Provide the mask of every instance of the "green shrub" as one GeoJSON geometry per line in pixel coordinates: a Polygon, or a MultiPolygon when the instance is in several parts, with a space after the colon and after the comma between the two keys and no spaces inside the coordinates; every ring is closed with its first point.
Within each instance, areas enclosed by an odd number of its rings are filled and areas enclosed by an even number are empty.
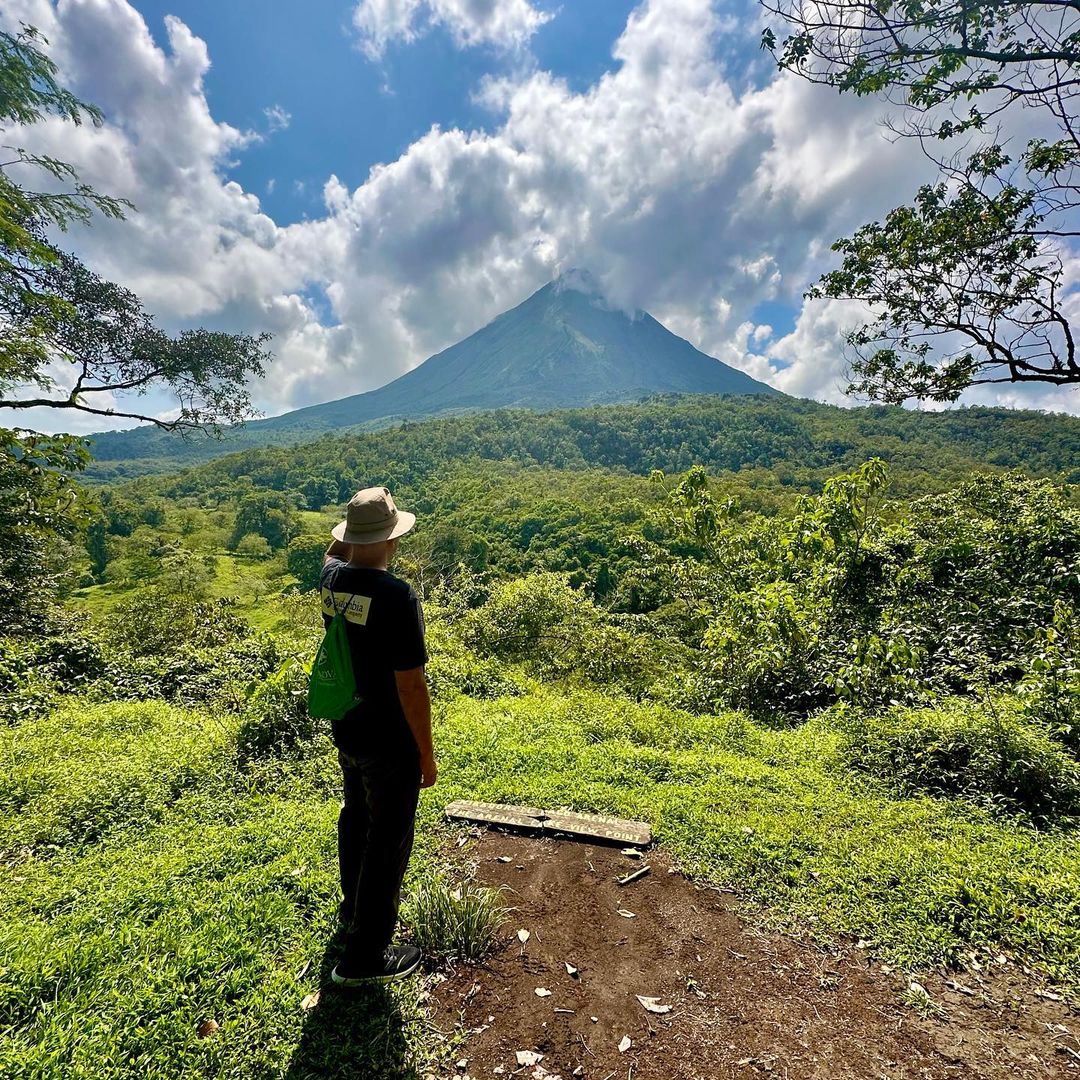
{"type": "Polygon", "coordinates": [[[260,635],[212,648],[199,648],[189,645],[183,646],[175,652],[158,657],[129,655],[117,651],[111,658],[104,673],[88,687],[89,696],[98,700],[139,700],[158,699],[188,706],[204,705],[233,712],[242,711],[251,695],[253,685],[282,664],[282,650],[275,638],[260,635]]]}
{"type": "Polygon", "coordinates": [[[237,555],[255,559],[266,559],[271,557],[273,550],[268,540],[264,537],[256,533],[247,533],[238,540],[234,549],[237,555]]]}
{"type": "Polygon", "coordinates": [[[247,635],[249,628],[235,612],[235,601],[225,599],[201,600],[156,587],[147,587],[120,601],[102,622],[104,643],[122,649],[134,656],[159,656],[174,653],[186,646],[204,647],[220,645],[247,635]]]}
{"type": "Polygon", "coordinates": [[[430,659],[425,670],[433,697],[442,698],[458,694],[481,698],[494,698],[522,693],[524,689],[521,679],[516,679],[506,663],[490,657],[480,657],[466,647],[446,623],[432,620],[428,623],[427,643],[430,659]]]}
{"type": "Polygon", "coordinates": [[[50,635],[0,639],[0,716],[8,723],[19,722],[29,717],[45,715],[58,694],[81,692],[106,670],[107,660],[101,645],[83,628],[61,628],[50,635]]]}
{"type": "Polygon", "coordinates": [[[1022,812],[1043,823],[1080,812],[1080,765],[1041,729],[1025,722],[1013,705],[985,705],[962,699],[950,699],[936,708],[896,708],[876,716],[850,710],[839,714],[838,724],[841,732],[840,755],[847,764],[887,782],[902,794],[920,791],[942,796],[957,796],[1011,812],[1022,812]]]}
{"type": "Polygon", "coordinates": [[[640,697],[663,672],[669,656],[662,643],[648,634],[630,632],[609,620],[584,594],[574,589],[558,574],[540,573],[501,584],[494,589],[490,598],[480,607],[467,613],[459,622],[464,643],[481,655],[524,665],[528,672],[540,678],[577,679],[600,685],[615,685],[640,697]]]}
{"type": "Polygon", "coordinates": [[[777,580],[729,597],[725,606],[704,634],[703,697],[710,707],[742,708],[761,718],[801,717],[833,701],[832,674],[839,666],[839,644],[827,631],[828,608],[810,590],[784,581],[777,580]]]}
{"type": "Polygon", "coordinates": [[[409,896],[402,918],[408,927],[413,941],[426,956],[439,960],[461,960],[475,963],[484,959],[495,945],[497,930],[509,910],[501,901],[500,891],[467,883],[452,887],[442,878],[431,878],[420,883],[409,896]]]}
{"type": "Polygon", "coordinates": [[[291,658],[261,684],[253,684],[254,690],[244,711],[238,737],[238,753],[242,763],[261,758],[287,755],[311,743],[324,724],[309,716],[307,709],[308,668],[291,658]]]}
{"type": "Polygon", "coordinates": [[[1059,603],[1055,610],[1053,624],[1035,633],[1027,672],[1022,680],[1019,688],[1025,716],[1042,726],[1074,754],[1080,757],[1080,617],[1071,606],[1059,603]]]}

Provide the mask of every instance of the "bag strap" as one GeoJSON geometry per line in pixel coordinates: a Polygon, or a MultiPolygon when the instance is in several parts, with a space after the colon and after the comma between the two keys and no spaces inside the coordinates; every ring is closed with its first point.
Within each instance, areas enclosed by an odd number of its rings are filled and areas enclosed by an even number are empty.
{"type": "Polygon", "coordinates": [[[334,612],[334,616],[340,614],[344,615],[348,608],[348,603],[358,594],[350,593],[342,594],[349,597],[349,601],[347,601],[345,607],[339,612],[337,606],[336,593],[328,583],[320,582],[320,588],[325,587],[327,591],[331,594],[334,612]]]}
{"type": "Polygon", "coordinates": [[[328,584],[324,586],[331,595],[334,612],[333,618],[340,614],[344,615],[348,607],[348,603],[358,594],[353,594],[349,593],[345,594],[349,599],[344,607],[339,611],[337,607],[336,593],[328,584]]]}

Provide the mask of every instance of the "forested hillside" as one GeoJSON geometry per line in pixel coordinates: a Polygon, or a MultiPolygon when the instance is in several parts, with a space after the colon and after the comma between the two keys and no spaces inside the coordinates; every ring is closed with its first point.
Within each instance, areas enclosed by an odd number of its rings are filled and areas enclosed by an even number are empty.
{"type": "MultiPolygon", "coordinates": [[[[654,467],[674,471],[699,463],[713,469],[734,470],[756,467],[772,471],[782,484],[807,483],[809,471],[850,467],[875,454],[901,467],[899,481],[917,491],[921,484],[955,478],[968,470],[993,466],[1075,481],[1080,478],[1080,418],[1017,410],[980,408],[927,412],[881,406],[847,409],[791,398],[692,395],[660,398],[643,403],[543,412],[502,410],[452,418],[405,423],[386,431],[325,436],[301,446],[249,448],[191,476],[191,484],[214,484],[229,476],[250,474],[256,484],[280,488],[286,477],[324,477],[332,483],[352,470],[391,468],[402,481],[463,457],[537,464],[559,468],[605,467],[646,474],[654,467]]],[[[102,480],[130,478],[147,473],[168,471],[220,449],[203,437],[174,442],[170,457],[145,461],[119,454],[116,461],[95,461],[87,475],[102,480]]],[[[348,479],[335,496],[327,485],[326,502],[346,497],[348,479]]]]}

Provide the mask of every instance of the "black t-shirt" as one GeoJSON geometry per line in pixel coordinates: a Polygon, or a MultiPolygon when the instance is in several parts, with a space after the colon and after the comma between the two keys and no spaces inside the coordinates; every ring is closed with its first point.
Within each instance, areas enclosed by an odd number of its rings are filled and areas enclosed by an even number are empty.
{"type": "Polygon", "coordinates": [[[323,619],[327,626],[334,612],[345,610],[346,629],[358,692],[364,701],[333,725],[335,744],[349,755],[364,757],[417,755],[417,748],[402,711],[394,673],[421,667],[428,661],[424,638],[425,627],[421,605],[411,585],[384,570],[350,566],[340,559],[330,559],[323,568],[320,585],[323,619]]]}

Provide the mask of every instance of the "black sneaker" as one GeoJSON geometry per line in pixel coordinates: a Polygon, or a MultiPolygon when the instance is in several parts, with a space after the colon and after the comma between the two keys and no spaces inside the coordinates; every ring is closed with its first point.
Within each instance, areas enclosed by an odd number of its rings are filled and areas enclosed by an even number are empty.
{"type": "Polygon", "coordinates": [[[416,970],[420,963],[421,952],[413,946],[389,946],[381,958],[373,964],[355,965],[345,958],[331,972],[332,981],[338,986],[347,987],[359,986],[373,982],[384,983],[404,978],[416,970]]]}

